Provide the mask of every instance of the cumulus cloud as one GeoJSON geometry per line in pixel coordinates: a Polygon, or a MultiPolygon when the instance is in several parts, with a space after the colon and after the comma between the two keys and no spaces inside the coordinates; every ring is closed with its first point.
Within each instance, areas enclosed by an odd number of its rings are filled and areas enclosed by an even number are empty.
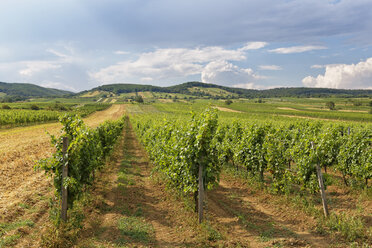
{"type": "Polygon", "coordinates": [[[282,70],[282,67],[281,67],[277,65],[263,65],[259,66],[259,69],[262,70],[273,70],[275,71],[282,70]]]}
{"type": "Polygon", "coordinates": [[[254,50],[259,49],[264,47],[269,44],[266,42],[248,42],[244,47],[240,48],[240,50],[245,51],[250,50],[254,50]]]}
{"type": "Polygon", "coordinates": [[[282,54],[301,53],[310,51],[315,50],[327,49],[327,47],[323,46],[313,46],[309,45],[311,46],[296,46],[288,47],[278,48],[270,50],[269,51],[269,52],[281,54],[282,54]]]}
{"type": "Polygon", "coordinates": [[[302,81],[305,86],[310,87],[332,88],[359,89],[372,89],[372,58],[368,58],[366,61],[362,61],[356,64],[345,64],[325,65],[325,75],[319,75],[316,77],[309,76],[304,78],[302,81]]]}
{"type": "Polygon", "coordinates": [[[248,68],[241,68],[226,61],[221,60],[219,61],[214,61],[209,63],[203,70],[201,74],[201,78],[202,82],[209,83],[228,85],[244,85],[249,87],[253,87],[252,81],[262,78],[260,76],[254,73],[252,69],[248,68]]]}
{"type": "Polygon", "coordinates": [[[91,78],[102,83],[108,83],[129,82],[133,80],[140,80],[144,82],[150,81],[150,79],[157,80],[168,78],[187,77],[187,76],[200,74],[204,70],[205,65],[213,61],[240,61],[246,59],[245,52],[239,49],[233,50],[225,49],[221,47],[213,46],[214,47],[209,47],[190,49],[182,48],[158,49],[153,52],[142,53],[137,59],[132,61],[128,60],[119,62],[116,64],[103,68],[96,72],[90,73],[91,78]]]}

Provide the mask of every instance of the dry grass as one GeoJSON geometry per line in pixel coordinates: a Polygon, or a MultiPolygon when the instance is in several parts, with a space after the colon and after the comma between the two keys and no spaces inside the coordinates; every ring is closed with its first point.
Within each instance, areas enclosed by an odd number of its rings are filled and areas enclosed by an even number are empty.
{"type": "MultiPolygon", "coordinates": [[[[50,143],[50,137],[45,133],[47,132],[54,135],[58,134],[61,127],[59,123],[37,125],[29,127],[22,127],[5,130],[0,131],[0,222],[8,223],[20,219],[32,219],[35,223],[45,218],[42,216],[47,212],[45,204],[46,199],[52,194],[51,179],[46,177],[43,172],[34,171],[33,167],[36,161],[50,156],[54,150],[50,143]],[[33,211],[28,211],[23,207],[21,207],[26,205],[33,211]],[[40,198],[44,199],[44,203],[40,203],[40,198]]],[[[98,126],[101,122],[111,119],[117,119],[124,114],[124,105],[115,105],[104,111],[96,112],[84,120],[89,126],[94,127],[98,126]]],[[[22,235],[27,236],[29,233],[22,235]]]]}

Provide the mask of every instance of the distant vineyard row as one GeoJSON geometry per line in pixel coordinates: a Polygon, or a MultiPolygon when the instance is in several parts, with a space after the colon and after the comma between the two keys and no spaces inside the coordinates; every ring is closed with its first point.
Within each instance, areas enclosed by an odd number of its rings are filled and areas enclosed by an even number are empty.
{"type": "Polygon", "coordinates": [[[48,110],[49,109],[41,109],[32,105],[29,109],[12,109],[4,108],[0,109],[0,127],[10,127],[22,125],[27,124],[48,122],[51,121],[56,121],[61,116],[67,113],[77,114],[84,117],[96,111],[100,111],[106,109],[112,105],[108,104],[85,104],[85,105],[78,107],[64,108],[48,110]]]}

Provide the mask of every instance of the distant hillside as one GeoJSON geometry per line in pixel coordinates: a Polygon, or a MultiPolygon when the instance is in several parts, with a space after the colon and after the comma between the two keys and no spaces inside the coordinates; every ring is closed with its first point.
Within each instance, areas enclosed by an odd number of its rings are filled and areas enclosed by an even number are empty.
{"type": "Polygon", "coordinates": [[[351,90],[339,89],[317,88],[307,88],[303,87],[289,88],[279,88],[264,90],[259,90],[236,88],[198,82],[188,82],[183,84],[167,87],[162,87],[149,85],[129,84],[117,84],[103,85],[95,88],[89,91],[85,91],[78,94],[86,94],[90,92],[96,92],[100,91],[107,92],[119,95],[125,93],[147,92],[158,93],[156,92],[165,93],[173,93],[200,97],[225,98],[259,98],[282,97],[329,97],[333,96],[342,97],[372,97],[372,90],[351,90]]]}
{"type": "Polygon", "coordinates": [[[0,82],[0,98],[6,98],[4,97],[13,98],[22,98],[24,99],[36,97],[55,97],[68,95],[73,93],[67,91],[49,88],[46,88],[39,86],[31,84],[19,83],[8,83],[0,82]]]}

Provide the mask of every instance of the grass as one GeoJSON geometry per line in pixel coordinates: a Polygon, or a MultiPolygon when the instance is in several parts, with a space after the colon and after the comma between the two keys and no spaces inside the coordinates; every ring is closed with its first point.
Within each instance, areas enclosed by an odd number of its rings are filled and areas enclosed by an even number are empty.
{"type": "Polygon", "coordinates": [[[17,229],[24,227],[30,227],[34,226],[34,222],[30,220],[20,220],[22,221],[7,223],[0,223],[0,248],[12,245],[14,245],[16,242],[21,236],[22,235],[17,232],[17,229]],[[6,235],[10,233],[14,233],[15,234],[6,235]]]}
{"type": "Polygon", "coordinates": [[[366,233],[365,232],[365,228],[362,220],[360,217],[352,216],[348,215],[344,213],[339,213],[341,214],[331,214],[328,219],[324,220],[324,225],[329,228],[330,231],[340,233],[346,240],[351,241],[355,241],[362,238],[368,238],[366,233]]]}
{"type": "Polygon", "coordinates": [[[148,243],[149,243],[154,240],[154,229],[152,225],[146,222],[146,220],[142,217],[133,216],[129,216],[127,217],[123,217],[119,220],[117,225],[119,230],[120,230],[121,234],[137,242],[148,243]]]}

